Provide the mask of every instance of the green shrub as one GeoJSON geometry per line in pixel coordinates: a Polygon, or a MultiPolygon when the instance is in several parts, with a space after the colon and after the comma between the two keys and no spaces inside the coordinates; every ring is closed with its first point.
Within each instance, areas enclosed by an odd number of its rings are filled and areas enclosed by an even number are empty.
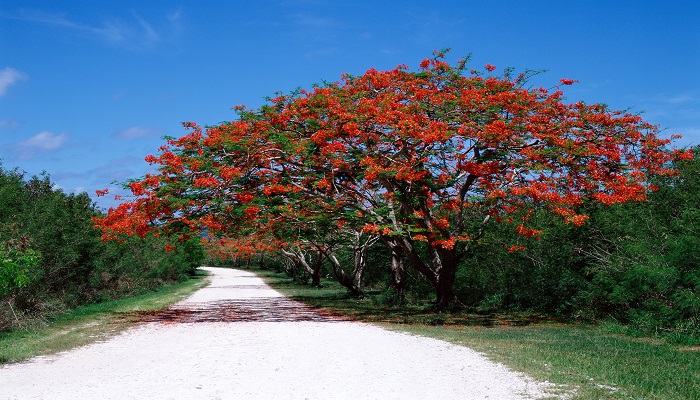
{"type": "Polygon", "coordinates": [[[30,324],[80,305],[121,297],[151,289],[166,283],[180,281],[193,274],[204,258],[202,246],[195,240],[179,243],[174,251],[166,252],[166,245],[171,244],[167,238],[150,236],[125,238],[124,242],[103,242],[98,231],[93,226],[92,218],[101,215],[86,193],[68,194],[56,189],[47,174],[24,181],[24,175],[16,170],[7,171],[0,168],[0,244],[0,308],[0,331],[11,328],[19,323],[30,324]]]}

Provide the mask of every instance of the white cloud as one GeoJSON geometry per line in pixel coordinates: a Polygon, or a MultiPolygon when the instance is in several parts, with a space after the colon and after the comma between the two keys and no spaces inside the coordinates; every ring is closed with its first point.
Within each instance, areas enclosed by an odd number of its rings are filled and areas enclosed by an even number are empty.
{"type": "Polygon", "coordinates": [[[7,92],[8,87],[18,82],[27,78],[26,74],[11,68],[7,67],[0,71],[0,96],[4,96],[7,92]]]}
{"type": "Polygon", "coordinates": [[[55,134],[48,131],[42,131],[34,136],[16,144],[16,148],[20,159],[30,159],[42,152],[51,152],[60,149],[65,144],[68,139],[68,135],[64,134],[55,134]]]}
{"type": "Polygon", "coordinates": [[[46,151],[55,150],[61,147],[65,142],[68,138],[66,134],[54,134],[48,131],[42,131],[36,135],[26,140],[17,144],[21,147],[29,148],[33,148],[46,151]]]}
{"type": "Polygon", "coordinates": [[[161,137],[166,133],[162,130],[158,129],[139,126],[134,126],[114,133],[113,136],[114,137],[125,140],[131,140],[146,137],[161,137]]]}

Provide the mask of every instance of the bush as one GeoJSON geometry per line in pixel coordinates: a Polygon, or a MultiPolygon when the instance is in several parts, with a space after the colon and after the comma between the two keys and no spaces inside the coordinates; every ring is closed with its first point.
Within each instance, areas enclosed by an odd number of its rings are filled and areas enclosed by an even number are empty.
{"type": "Polygon", "coordinates": [[[534,213],[532,221],[546,232],[539,240],[529,240],[524,251],[510,253],[504,248],[518,239],[508,224],[493,224],[483,240],[488,246],[476,246],[460,266],[456,287],[459,298],[475,311],[486,312],[513,310],[541,312],[590,321],[613,320],[625,324],[630,333],[664,337],[675,342],[700,343],[700,254],[696,251],[700,244],[700,161],[697,155],[694,160],[679,162],[676,166],[679,176],[657,180],[659,190],[651,194],[648,202],[609,206],[586,204],[581,212],[591,217],[583,227],[572,227],[544,213],[534,213]]]}
{"type": "Polygon", "coordinates": [[[200,265],[204,256],[202,247],[195,239],[180,244],[171,252],[165,251],[169,239],[151,236],[126,238],[124,242],[102,242],[99,232],[93,227],[92,218],[101,215],[86,193],[68,194],[54,188],[48,176],[33,177],[25,182],[23,174],[16,170],[6,171],[0,167],[0,196],[4,199],[0,206],[0,252],[4,256],[0,270],[0,331],[35,320],[39,321],[72,307],[101,300],[117,298],[151,289],[157,286],[186,279],[200,265]]]}

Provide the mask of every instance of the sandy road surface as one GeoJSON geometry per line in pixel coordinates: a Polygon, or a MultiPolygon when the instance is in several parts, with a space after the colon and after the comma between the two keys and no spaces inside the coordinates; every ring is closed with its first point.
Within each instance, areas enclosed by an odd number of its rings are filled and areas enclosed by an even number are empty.
{"type": "Polygon", "coordinates": [[[537,398],[541,385],[491,362],[472,350],[436,340],[387,331],[367,324],[343,321],[317,313],[271,289],[249,271],[208,268],[212,283],[149,322],[129,330],[109,340],[48,357],[39,357],[24,363],[8,365],[0,368],[0,399],[370,399],[512,399],[537,398]]]}

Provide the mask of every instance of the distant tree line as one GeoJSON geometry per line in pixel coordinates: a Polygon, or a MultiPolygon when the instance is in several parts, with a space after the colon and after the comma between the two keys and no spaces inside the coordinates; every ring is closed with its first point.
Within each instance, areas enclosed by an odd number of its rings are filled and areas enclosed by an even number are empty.
{"type": "Polygon", "coordinates": [[[0,331],[42,320],[72,307],[142,292],[163,284],[182,280],[192,274],[204,256],[199,243],[191,241],[175,248],[168,247],[168,239],[152,236],[126,238],[122,241],[102,242],[100,232],[93,227],[93,218],[102,215],[86,193],[68,194],[55,188],[48,175],[25,179],[24,173],[16,169],[8,170],[0,167],[0,255],[2,259],[0,266],[0,331]]]}

